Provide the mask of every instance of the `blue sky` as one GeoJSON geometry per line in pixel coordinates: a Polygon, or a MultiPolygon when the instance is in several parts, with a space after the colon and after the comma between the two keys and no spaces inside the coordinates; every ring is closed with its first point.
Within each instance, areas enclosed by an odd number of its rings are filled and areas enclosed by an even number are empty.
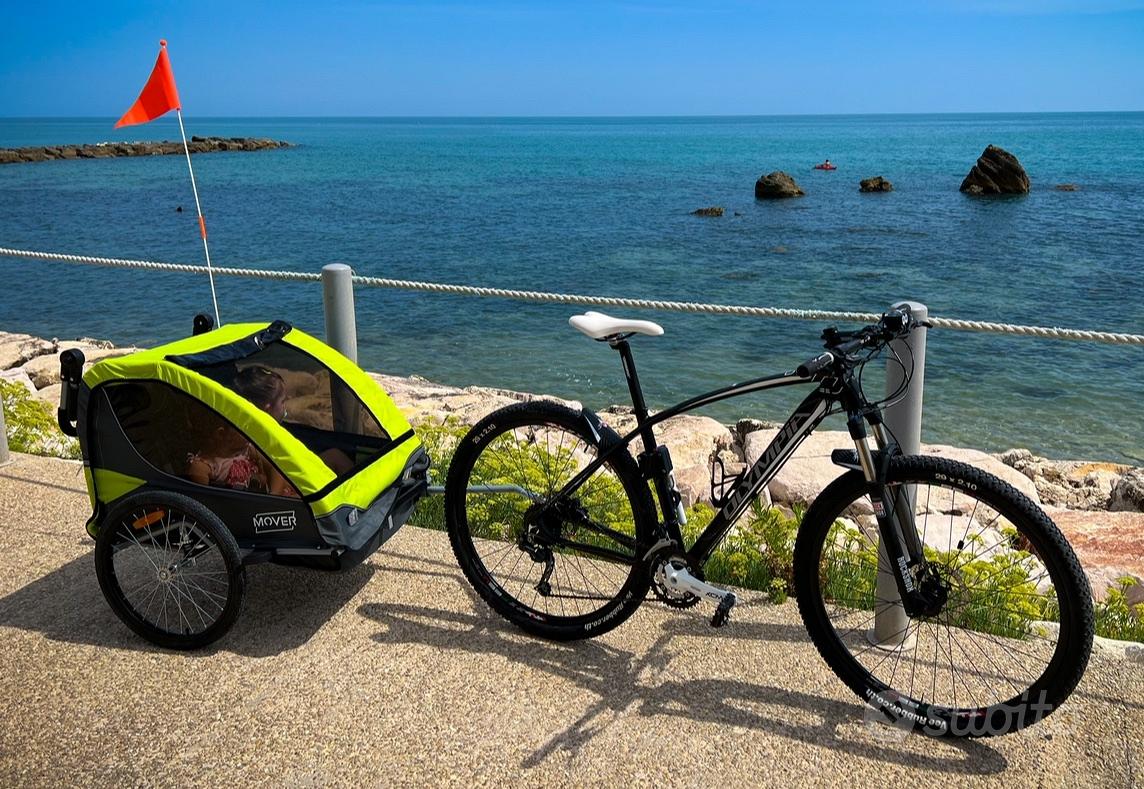
{"type": "Polygon", "coordinates": [[[0,116],[118,116],[131,104],[153,65],[159,39],[166,37],[186,115],[661,115],[1144,110],[1144,0],[886,0],[835,2],[700,0],[420,2],[191,2],[148,4],[116,2],[35,4],[22,0],[0,0],[0,116]]]}

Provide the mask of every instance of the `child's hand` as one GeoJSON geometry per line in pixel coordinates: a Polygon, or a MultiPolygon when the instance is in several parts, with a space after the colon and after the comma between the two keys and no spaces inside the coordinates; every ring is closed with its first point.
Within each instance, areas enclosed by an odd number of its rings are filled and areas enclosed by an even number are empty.
{"type": "Polygon", "coordinates": [[[201,459],[195,458],[190,461],[187,468],[186,477],[191,481],[203,485],[210,485],[210,470],[208,464],[201,459]]]}

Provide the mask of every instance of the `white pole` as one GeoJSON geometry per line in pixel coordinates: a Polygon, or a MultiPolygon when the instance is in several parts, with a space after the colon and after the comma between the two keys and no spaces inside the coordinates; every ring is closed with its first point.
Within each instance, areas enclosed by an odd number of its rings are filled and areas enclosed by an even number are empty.
{"type": "Polygon", "coordinates": [[[352,277],[353,273],[351,267],[345,264],[333,263],[324,266],[321,273],[323,286],[323,300],[327,343],[353,361],[357,362],[357,349],[356,320],[352,277]]]}
{"type": "Polygon", "coordinates": [[[207,266],[215,315],[216,326],[222,326],[220,318],[210,257],[204,218],[198,195],[186,136],[180,109],[176,108],[179,125],[191,179],[193,191],[207,266]]]}
{"type": "Polygon", "coordinates": [[[0,466],[6,465],[10,460],[10,456],[5,423],[3,404],[0,400],[0,466]]]}
{"type": "MultiPolygon", "coordinates": [[[[898,356],[890,355],[887,360],[886,386],[887,396],[894,394],[907,384],[906,375],[910,374],[907,391],[897,402],[885,409],[884,415],[885,427],[895,436],[904,455],[915,455],[920,453],[923,392],[924,388],[926,329],[918,326],[906,339],[892,341],[891,346],[898,356]],[[897,358],[908,366],[912,362],[912,369],[903,369],[897,358]]],[[[914,639],[907,636],[910,621],[905,612],[884,546],[879,542],[876,596],[875,626],[867,635],[871,643],[885,650],[908,650],[914,647],[914,639]]],[[[893,308],[908,306],[914,319],[924,322],[928,316],[928,306],[916,302],[904,301],[893,304],[893,308]]],[[[915,494],[910,485],[907,493],[910,503],[914,501],[915,494]]]]}

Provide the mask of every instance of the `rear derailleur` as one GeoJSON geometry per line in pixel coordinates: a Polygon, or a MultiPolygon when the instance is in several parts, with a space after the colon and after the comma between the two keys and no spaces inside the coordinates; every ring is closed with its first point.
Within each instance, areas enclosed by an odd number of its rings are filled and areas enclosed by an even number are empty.
{"type": "Polygon", "coordinates": [[[544,502],[533,505],[524,515],[525,528],[521,530],[517,543],[519,549],[527,554],[534,563],[544,563],[544,569],[539,580],[533,588],[543,597],[548,597],[553,593],[550,580],[555,568],[554,555],[551,546],[560,538],[561,526],[564,519],[553,503],[544,502]]]}

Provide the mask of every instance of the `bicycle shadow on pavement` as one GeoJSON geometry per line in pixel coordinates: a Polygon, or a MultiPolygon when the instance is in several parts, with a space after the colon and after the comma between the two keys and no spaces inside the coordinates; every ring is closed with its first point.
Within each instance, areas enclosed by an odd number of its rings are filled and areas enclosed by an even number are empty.
{"type": "MultiPolygon", "coordinates": [[[[995,774],[1005,770],[1009,762],[994,748],[976,741],[935,742],[920,736],[901,738],[895,729],[886,736],[863,726],[865,706],[809,693],[749,682],[714,678],[679,681],[670,678],[671,642],[679,636],[706,638],[706,625],[696,621],[666,621],[653,646],[641,654],[613,646],[602,640],[551,642],[531,638],[489,610],[462,579],[456,581],[472,602],[473,610],[461,612],[426,606],[379,603],[362,604],[357,611],[384,627],[372,637],[380,644],[417,643],[438,649],[497,655],[576,684],[598,697],[573,724],[555,734],[520,765],[524,768],[537,767],[556,752],[576,754],[620,716],[675,717],[766,733],[847,754],[900,766],[905,756],[914,768],[971,775],[995,774]]],[[[805,630],[791,625],[742,622],[714,633],[718,638],[806,642],[805,630]]],[[[680,725],[664,721],[659,731],[666,737],[680,730],[680,725]]]]}
{"type": "MultiPolygon", "coordinates": [[[[343,574],[268,565],[247,567],[247,595],[243,611],[232,630],[212,647],[183,654],[193,657],[202,657],[225,651],[248,657],[267,657],[296,649],[306,643],[362,590],[377,569],[367,562],[343,574]]],[[[96,579],[92,550],[82,555],[0,599],[0,626],[41,633],[53,641],[144,652],[169,653],[136,635],[116,617],[107,603],[96,579]]]]}

